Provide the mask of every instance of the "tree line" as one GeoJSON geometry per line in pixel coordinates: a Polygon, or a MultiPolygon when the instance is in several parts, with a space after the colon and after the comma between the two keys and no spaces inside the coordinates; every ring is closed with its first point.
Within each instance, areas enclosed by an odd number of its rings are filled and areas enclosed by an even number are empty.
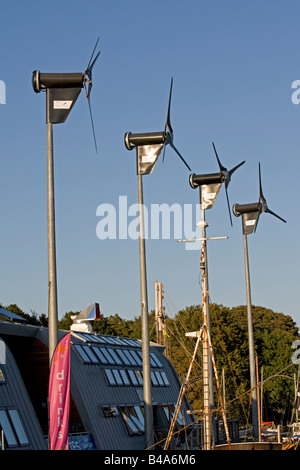
{"type": "MultiPolygon", "coordinates": [[[[295,384],[298,378],[298,366],[292,363],[292,343],[299,338],[299,330],[291,316],[285,315],[260,306],[252,306],[255,349],[258,365],[258,379],[262,384],[259,395],[262,400],[262,420],[287,425],[292,415],[295,398],[295,384]]],[[[237,418],[246,426],[251,418],[249,361],[247,307],[243,306],[229,308],[216,304],[210,304],[210,311],[212,347],[228,418],[237,418]]],[[[200,305],[193,305],[181,310],[172,318],[166,316],[164,334],[165,354],[172,363],[178,374],[181,381],[185,380],[195,346],[195,338],[187,337],[185,333],[200,330],[202,325],[202,309],[200,305]]],[[[141,316],[129,320],[121,318],[118,314],[107,316],[101,314],[101,320],[92,323],[94,333],[141,339],[141,316]]],[[[202,410],[202,351],[200,345],[187,388],[187,395],[193,410],[202,410]]],[[[23,312],[16,304],[3,307],[26,319],[30,324],[47,327],[48,321],[46,314],[37,315],[34,311],[30,314],[23,312]]],[[[67,312],[58,324],[60,329],[69,330],[72,323],[71,316],[81,313],[77,312],[67,312]]],[[[149,313],[149,329],[150,341],[156,341],[155,311],[149,313]]],[[[215,393],[215,409],[220,408],[219,395],[215,393]]]]}

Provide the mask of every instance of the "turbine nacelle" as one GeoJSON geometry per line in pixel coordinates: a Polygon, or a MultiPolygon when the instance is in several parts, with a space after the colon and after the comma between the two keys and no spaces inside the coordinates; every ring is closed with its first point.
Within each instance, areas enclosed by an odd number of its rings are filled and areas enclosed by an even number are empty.
{"type": "Polygon", "coordinates": [[[259,201],[255,203],[241,204],[233,204],[233,214],[237,217],[242,215],[243,221],[243,233],[247,235],[251,233],[256,230],[260,214],[264,212],[271,214],[285,223],[286,221],[268,208],[267,203],[262,190],[261,173],[260,162],[259,165],[259,201]]]}
{"type": "Polygon", "coordinates": [[[190,186],[194,189],[200,186],[200,196],[201,204],[204,209],[208,209],[212,207],[215,201],[219,191],[223,183],[225,183],[225,189],[229,213],[231,225],[232,225],[232,221],[230,209],[227,189],[231,180],[232,175],[239,167],[245,163],[245,160],[230,170],[227,170],[221,163],[216,150],[214,143],[212,143],[219,167],[220,171],[218,173],[202,174],[199,175],[193,174],[190,175],[189,180],[190,186]]]}
{"type": "Polygon", "coordinates": [[[171,80],[168,108],[167,118],[164,131],[159,132],[155,132],[135,134],[128,132],[125,135],[124,140],[126,148],[129,150],[136,148],[137,152],[137,174],[150,174],[153,170],[157,160],[162,150],[165,152],[166,145],[170,145],[190,171],[191,171],[189,166],[176,148],[173,143],[174,138],[173,131],[170,121],[170,111],[172,91],[173,81],[173,77],[171,80]]]}
{"type": "Polygon", "coordinates": [[[43,91],[47,91],[47,123],[60,123],[65,122],[80,93],[82,88],[85,88],[86,94],[88,101],[92,127],[96,151],[97,147],[90,102],[90,97],[92,85],[92,70],[100,54],[99,51],[93,61],[94,54],[100,38],[98,38],[86,70],[82,73],[42,73],[38,70],[33,71],[32,78],[32,82],[33,90],[37,93],[43,91]]]}

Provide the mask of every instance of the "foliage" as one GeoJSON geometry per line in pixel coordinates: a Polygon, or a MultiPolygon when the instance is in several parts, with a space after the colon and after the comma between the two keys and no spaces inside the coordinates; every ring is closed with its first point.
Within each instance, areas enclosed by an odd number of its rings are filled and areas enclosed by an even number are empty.
{"type": "MultiPolygon", "coordinates": [[[[297,367],[292,362],[292,344],[298,337],[298,328],[291,317],[259,306],[252,306],[254,333],[255,351],[257,355],[260,380],[263,379],[263,420],[286,423],[290,416],[294,398],[294,376],[297,372],[297,367]],[[273,377],[276,373],[280,376],[273,377]]],[[[246,424],[251,420],[248,334],[247,306],[228,308],[222,305],[212,304],[210,308],[211,336],[219,383],[225,377],[225,391],[227,416],[231,418],[239,418],[240,422],[246,424]]],[[[200,305],[193,305],[180,311],[172,318],[166,318],[165,323],[166,354],[175,367],[181,381],[185,380],[195,348],[196,338],[184,336],[188,332],[199,331],[202,326],[202,310],[200,305]]],[[[100,320],[92,323],[93,331],[102,334],[135,338],[142,338],[142,328],[141,317],[135,317],[131,320],[123,320],[119,314],[107,316],[102,314],[100,320]]],[[[202,349],[200,344],[192,370],[187,391],[188,398],[194,410],[203,409],[202,388],[202,349]]],[[[48,327],[48,320],[45,314],[37,315],[34,311],[29,314],[24,312],[15,304],[10,304],[6,309],[26,319],[29,324],[48,327]]],[[[69,330],[72,323],[71,316],[81,312],[67,312],[58,323],[59,329],[69,330]]],[[[149,315],[149,331],[150,341],[156,341],[155,312],[151,311],[149,315]]],[[[219,395],[215,391],[215,408],[220,407],[219,395]]]]}
{"type": "Polygon", "coordinates": [[[48,325],[48,320],[46,315],[42,313],[38,316],[36,312],[32,311],[31,310],[31,314],[22,311],[21,307],[20,309],[16,304],[11,304],[4,307],[3,308],[10,312],[15,314],[23,318],[27,321],[28,324],[47,327],[48,325]]]}

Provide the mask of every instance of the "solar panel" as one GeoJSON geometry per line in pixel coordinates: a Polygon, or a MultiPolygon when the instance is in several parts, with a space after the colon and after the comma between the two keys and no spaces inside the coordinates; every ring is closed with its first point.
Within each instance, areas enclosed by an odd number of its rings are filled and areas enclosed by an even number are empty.
{"type": "Polygon", "coordinates": [[[0,308],[0,315],[5,317],[12,321],[21,322],[27,322],[27,320],[3,308],[0,308]]]}

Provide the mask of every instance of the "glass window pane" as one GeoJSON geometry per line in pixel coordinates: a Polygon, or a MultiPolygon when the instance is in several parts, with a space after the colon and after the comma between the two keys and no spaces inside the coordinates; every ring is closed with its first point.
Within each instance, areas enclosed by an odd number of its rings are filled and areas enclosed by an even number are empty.
{"type": "Polygon", "coordinates": [[[143,385],[143,379],[142,374],[140,370],[136,370],[138,371],[135,371],[136,376],[140,385],[143,385]]]}
{"type": "Polygon", "coordinates": [[[112,372],[116,381],[117,385],[123,385],[123,382],[118,370],[116,369],[112,369],[112,372]]]}
{"type": "Polygon", "coordinates": [[[127,357],[124,353],[124,351],[120,349],[118,349],[116,350],[125,365],[131,365],[131,363],[127,357]]]}
{"type": "Polygon", "coordinates": [[[75,347],[77,351],[83,360],[84,362],[89,363],[92,361],[90,359],[83,349],[82,346],[75,344],[75,347]]]}
{"type": "Polygon", "coordinates": [[[137,352],[133,350],[129,350],[128,352],[129,352],[132,357],[133,355],[133,357],[137,364],[141,366],[142,364],[142,359],[138,356],[137,352]]]}
{"type": "Polygon", "coordinates": [[[121,376],[124,384],[126,385],[130,385],[130,381],[127,374],[126,370],[120,369],[122,370],[119,370],[121,376]]]}
{"type": "Polygon", "coordinates": [[[108,381],[110,385],[116,385],[116,382],[111,370],[110,369],[106,369],[104,370],[108,381]]]}
{"type": "Polygon", "coordinates": [[[155,353],[151,352],[150,355],[150,356],[156,364],[157,367],[163,367],[162,364],[157,357],[155,353]]]}
{"type": "Polygon", "coordinates": [[[102,364],[108,364],[108,362],[104,355],[102,354],[101,349],[97,347],[93,347],[93,350],[99,359],[102,364]]]}
{"type": "Polygon", "coordinates": [[[3,373],[3,371],[0,367],[0,384],[3,383],[5,383],[5,377],[3,373]]]}
{"type": "Polygon", "coordinates": [[[169,386],[169,382],[167,378],[166,373],[163,371],[160,372],[161,375],[165,385],[168,386],[169,386]]]}
{"type": "Polygon", "coordinates": [[[102,412],[104,417],[111,417],[118,416],[118,411],[116,406],[103,406],[102,408],[101,406],[102,412]]]}
{"type": "Polygon", "coordinates": [[[159,385],[155,375],[153,371],[151,371],[151,379],[152,383],[154,386],[158,386],[159,385]]]}
{"type": "Polygon", "coordinates": [[[8,410],[9,415],[14,427],[14,429],[17,435],[17,437],[21,446],[29,445],[29,442],[19,415],[18,410],[8,410]]]}
{"type": "Polygon", "coordinates": [[[138,363],[137,363],[129,352],[128,350],[124,350],[124,353],[130,362],[131,365],[138,365],[138,363]]]}
{"type": "Polygon", "coordinates": [[[4,432],[4,434],[8,447],[15,447],[17,446],[17,442],[12,428],[5,410],[0,410],[0,424],[4,432]]]}
{"type": "Polygon", "coordinates": [[[159,385],[163,386],[164,384],[164,382],[160,374],[160,372],[156,371],[154,373],[158,381],[159,385]]]}
{"type": "Polygon", "coordinates": [[[114,350],[110,348],[108,348],[108,351],[110,355],[111,355],[114,360],[116,364],[121,365],[122,363],[121,359],[117,356],[114,350]]]}
{"type": "Polygon", "coordinates": [[[138,385],[138,381],[134,371],[132,370],[128,370],[128,373],[130,378],[133,385],[136,386],[138,385]]]}
{"type": "Polygon", "coordinates": [[[144,420],[140,421],[136,413],[135,407],[131,406],[127,407],[130,419],[132,420],[134,424],[140,432],[144,432],[144,420]]]}
{"type": "Polygon", "coordinates": [[[111,364],[114,365],[115,363],[114,359],[111,356],[105,348],[102,348],[100,349],[101,351],[104,355],[108,361],[110,365],[111,364]]]}
{"type": "Polygon", "coordinates": [[[144,415],[140,407],[138,406],[134,406],[135,411],[140,422],[144,425],[144,415]]]}
{"type": "Polygon", "coordinates": [[[104,340],[100,335],[96,335],[95,338],[95,340],[99,343],[106,344],[105,338],[104,340]]]}
{"type": "Polygon", "coordinates": [[[96,363],[98,363],[98,359],[97,358],[92,352],[89,346],[82,346],[82,347],[88,356],[90,358],[91,362],[96,363]]]}
{"type": "Polygon", "coordinates": [[[121,406],[120,409],[124,422],[128,431],[130,435],[139,434],[140,434],[145,431],[144,430],[144,423],[139,420],[137,415],[133,406],[121,406]]]}
{"type": "Polygon", "coordinates": [[[85,334],[85,338],[90,341],[93,342],[97,341],[95,339],[95,335],[89,334],[85,334]]]}

